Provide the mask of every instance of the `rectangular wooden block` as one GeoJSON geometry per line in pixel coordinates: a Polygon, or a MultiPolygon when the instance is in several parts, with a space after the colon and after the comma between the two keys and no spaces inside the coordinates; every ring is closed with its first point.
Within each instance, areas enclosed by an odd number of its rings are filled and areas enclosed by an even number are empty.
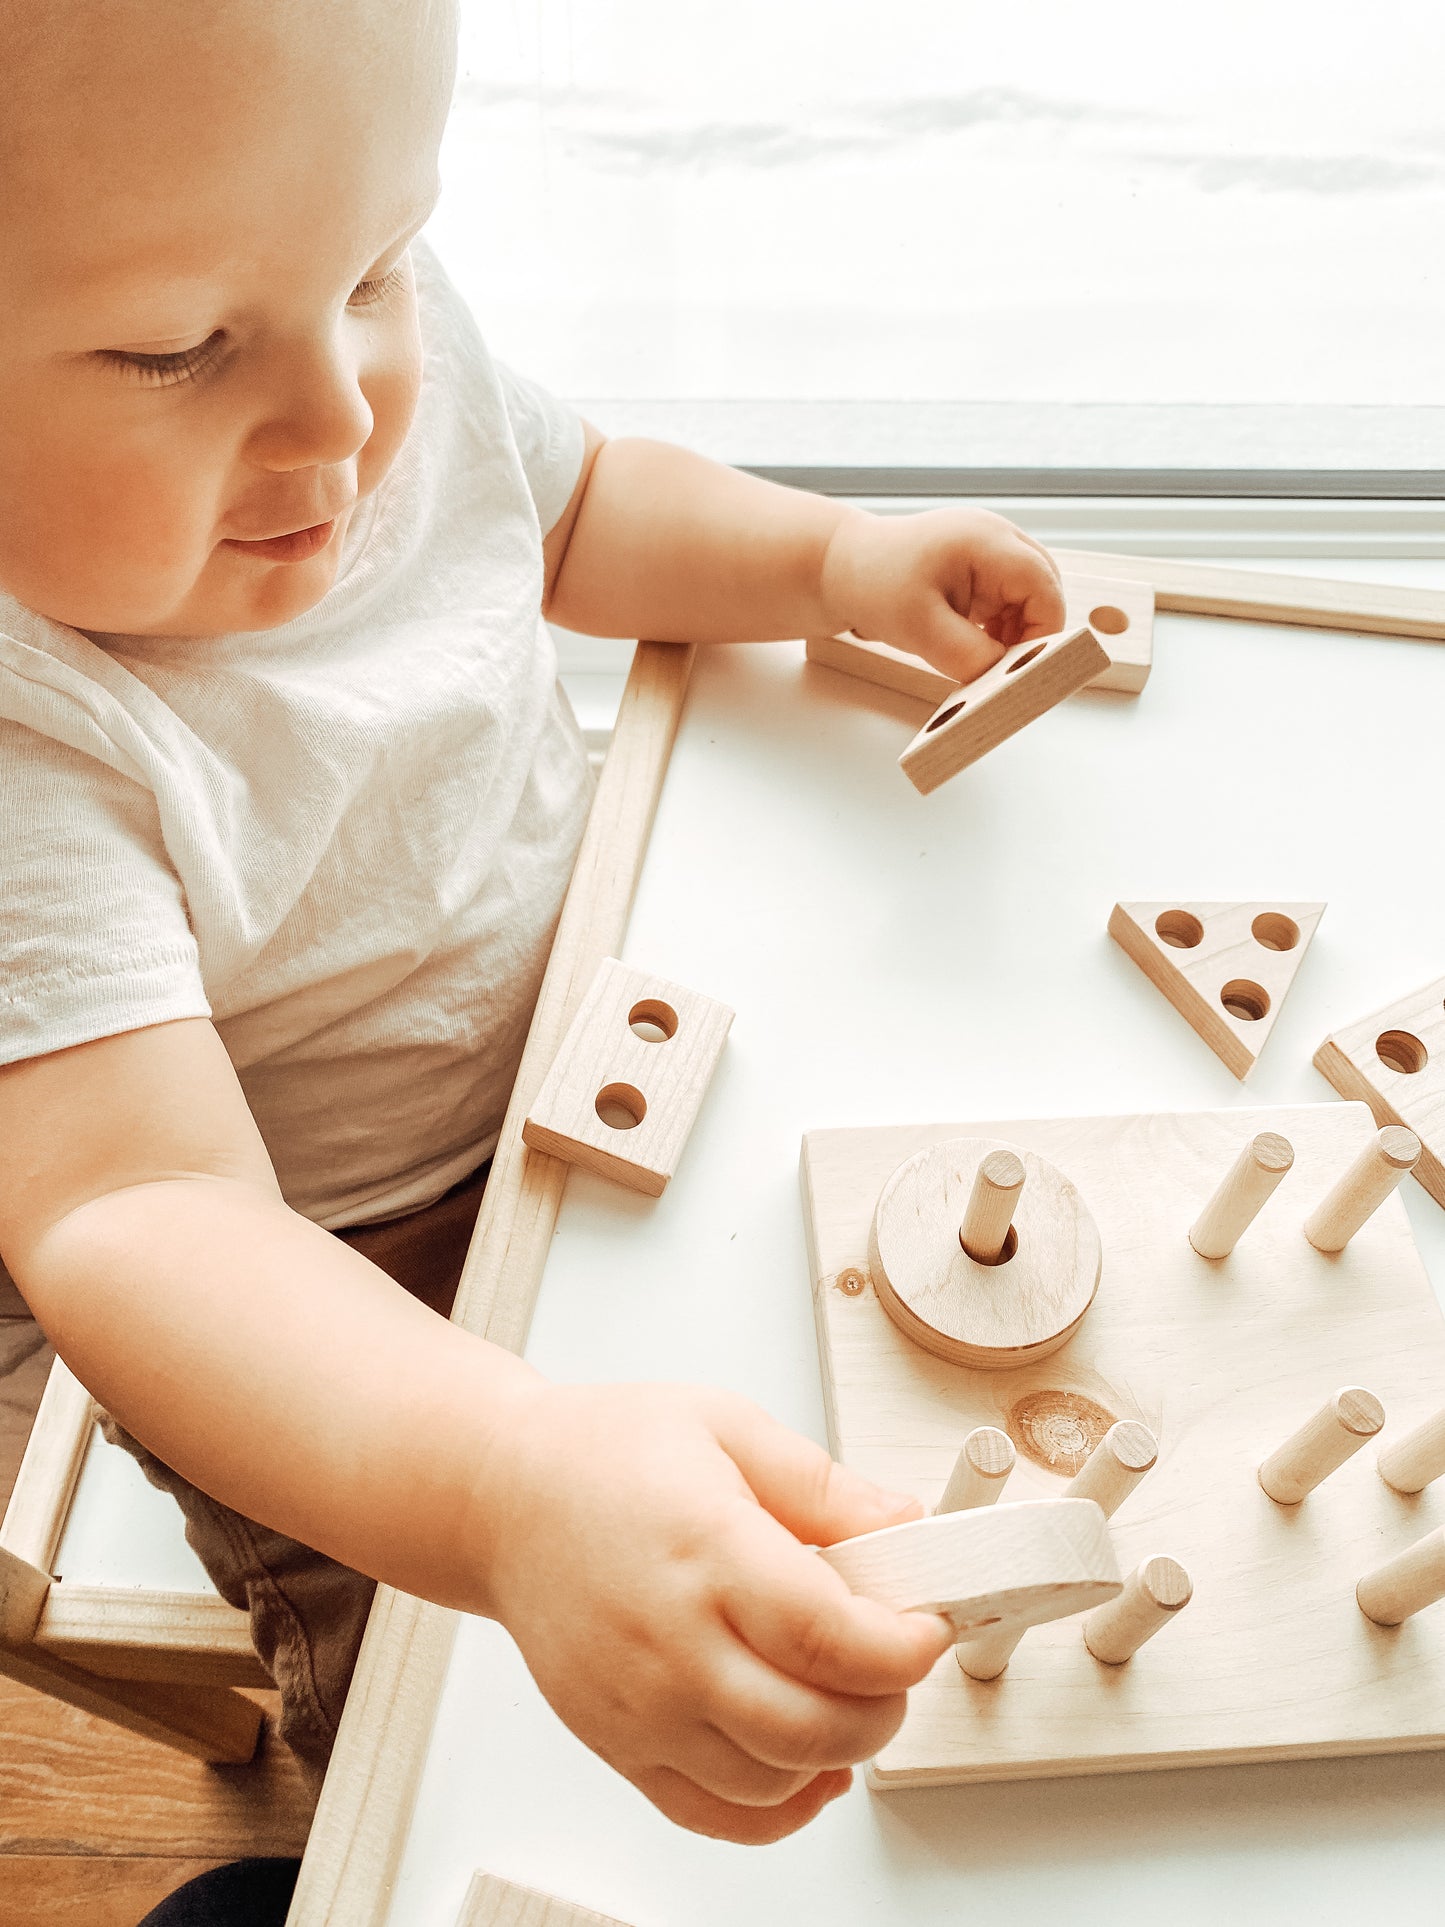
{"type": "Polygon", "coordinates": [[[1102,1666],[1085,1651],[1078,1619],[1030,1629],[999,1680],[970,1681],[950,1653],[912,1694],[906,1724],[873,1764],[879,1788],[1445,1747],[1445,1606],[1387,1632],[1361,1615],[1353,1590],[1363,1572],[1445,1523],[1445,1489],[1401,1499],[1376,1474],[1373,1447],[1359,1453],[1295,1508],[1277,1506],[1258,1488],[1256,1466],[1339,1386],[1365,1385],[1385,1402],[1385,1444],[1445,1402],[1445,1327],[1399,1199],[1391,1196],[1337,1257],[1316,1253],[1301,1233],[1302,1218],[1375,1133],[1363,1104],[1193,1114],[952,1124],[813,1132],[804,1139],[802,1177],[830,1437],[835,1456],[885,1485],[936,1503],[965,1434],[980,1424],[1005,1429],[1019,1453],[1004,1501],[1058,1497],[1095,1436],[1114,1419],[1142,1419],[1158,1436],[1161,1457],[1111,1521],[1121,1569],[1165,1553],[1185,1565],[1195,1584],[1190,1608],[1123,1667],[1102,1666]],[[1043,1155],[1077,1185],[1102,1234],[1103,1270],[1096,1300],[1071,1342],[1041,1363],[1006,1372],[971,1371],[930,1355],[905,1338],[884,1312],[869,1279],[869,1224],[883,1182],[914,1151],[954,1136],[993,1138],[1043,1155]],[[1261,1130],[1280,1131],[1296,1149],[1295,1166],[1228,1259],[1203,1260],[1189,1247],[1187,1228],[1244,1143],[1261,1130]]]}
{"type": "MultiPolygon", "coordinates": [[[[1108,657],[1107,666],[1086,686],[1137,695],[1147,682],[1152,665],[1154,595],[1148,584],[1065,573],[1066,629],[1091,626],[1108,657]]],[[[808,659],[937,705],[959,684],[920,658],[881,642],[864,641],[850,634],[808,638],[806,645],[808,659]]]]}
{"type": "Polygon", "coordinates": [[[625,1927],[624,1923],[586,1908],[501,1879],[496,1876],[479,1872],[474,1876],[456,1927],[625,1927]]]}
{"type": "Polygon", "coordinates": [[[926,795],[1068,696],[1085,686],[1107,665],[1107,656],[1094,632],[1086,626],[1042,640],[1015,645],[1003,658],[972,683],[952,691],[899,757],[900,766],[919,791],[926,795]]]}
{"type": "Polygon", "coordinates": [[[1329,1036],[1312,1061],[1342,1096],[1367,1102],[1380,1126],[1403,1125],[1416,1133],[1423,1149],[1414,1174],[1438,1202],[1445,1206],[1445,981],[1443,977],[1329,1036]]]}
{"type": "Polygon", "coordinates": [[[648,1195],[659,1196],[673,1174],[725,1042],[734,1013],[724,1005],[688,989],[606,959],[581,1004],[523,1125],[523,1139],[529,1147],[583,1166],[648,1195]]]}

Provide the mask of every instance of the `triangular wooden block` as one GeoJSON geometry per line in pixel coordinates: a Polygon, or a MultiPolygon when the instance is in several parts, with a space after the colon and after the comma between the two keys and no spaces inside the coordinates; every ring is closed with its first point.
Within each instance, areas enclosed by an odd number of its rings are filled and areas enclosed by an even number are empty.
{"type": "Polygon", "coordinates": [[[1325,909],[1325,903],[1116,903],[1109,919],[1110,933],[1238,1078],[1244,1079],[1263,1049],[1325,909]]]}

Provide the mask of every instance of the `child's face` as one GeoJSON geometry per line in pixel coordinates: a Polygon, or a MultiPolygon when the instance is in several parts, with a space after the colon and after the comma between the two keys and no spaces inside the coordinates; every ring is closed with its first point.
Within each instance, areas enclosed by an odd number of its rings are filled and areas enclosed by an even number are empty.
{"type": "Polygon", "coordinates": [[[453,19],[445,0],[70,0],[58,7],[0,0],[7,73],[0,119],[0,585],[37,612],[91,632],[199,636],[276,626],[313,605],[331,585],[353,504],[379,484],[406,434],[420,381],[420,346],[407,246],[436,197],[436,157],[451,84],[453,19]]]}

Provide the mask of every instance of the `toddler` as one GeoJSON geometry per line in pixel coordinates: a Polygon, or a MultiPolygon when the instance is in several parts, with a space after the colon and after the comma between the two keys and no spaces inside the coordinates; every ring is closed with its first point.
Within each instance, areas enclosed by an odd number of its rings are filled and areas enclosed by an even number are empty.
{"type": "Polygon", "coordinates": [[[223,1594],[244,1607],[283,1694],[284,1732],[307,1761],[325,1762],[374,1580],[503,1622],[560,1717],[678,1823],[735,1841],[770,1841],[806,1822],[898,1727],[906,1693],[947,1647],[946,1622],[857,1600],[807,1548],[917,1515],[738,1398],[708,1388],[560,1386],[444,1319],[589,802],[588,770],[543,617],[592,635],[726,642],[852,629],[915,651],[963,681],[1064,614],[1048,555],[1001,518],[965,509],[889,519],[744,476],[667,445],[605,438],[547,393],[495,364],[419,233],[434,202],[456,27],[446,0],[0,0],[0,822],[0,1255],[43,1326],[151,1476],[181,1499],[192,1538],[223,1594]]]}

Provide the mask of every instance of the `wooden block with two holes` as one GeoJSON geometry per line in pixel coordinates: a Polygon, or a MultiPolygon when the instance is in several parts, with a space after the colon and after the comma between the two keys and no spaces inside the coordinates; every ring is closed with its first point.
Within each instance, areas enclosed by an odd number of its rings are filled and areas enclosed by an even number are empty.
{"type": "Polygon", "coordinates": [[[473,1877],[456,1927],[625,1927],[625,1923],[582,1906],[480,1871],[473,1877]]]}
{"type": "Polygon", "coordinates": [[[583,1166],[647,1195],[660,1196],[673,1173],[723,1048],[734,1013],[725,1006],[684,987],[606,959],[582,1001],[523,1125],[523,1140],[531,1148],[583,1166]]]}
{"type": "MultiPolygon", "coordinates": [[[[1136,694],[1143,689],[1152,668],[1154,593],[1147,584],[1065,573],[1066,632],[1086,626],[1093,630],[1107,657],[1106,666],[1087,684],[1089,688],[1136,694]]],[[[882,642],[867,641],[850,633],[808,638],[806,645],[808,659],[938,706],[960,684],[920,658],[882,642]]]]}
{"type": "MultiPolygon", "coordinates": [[[[1154,1433],[1159,1456],[1123,1496],[1108,1525],[1123,1571],[1165,1555],[1192,1580],[1192,1603],[1123,1665],[1099,1664],[1076,1616],[1032,1627],[994,1680],[969,1679],[951,1653],[910,1696],[906,1723],[873,1763],[879,1788],[1445,1747],[1445,1606],[1425,1604],[1420,1618],[1395,1631],[1371,1623],[1356,1600],[1356,1586],[1392,1559],[1391,1576],[1364,1590],[1373,1611],[1417,1610],[1435,1582],[1433,1536],[1445,1529],[1445,1478],[1404,1497],[1376,1472],[1372,1447],[1340,1460],[1294,1505],[1279,1504],[1262,1490],[1257,1471],[1343,1387],[1366,1388],[1386,1411],[1382,1457],[1445,1406],[1445,1326],[1398,1194],[1387,1195],[1339,1253],[1323,1254],[1304,1236],[1303,1222],[1377,1138],[1377,1127],[1362,1103],[1194,1113],[813,1131],[804,1139],[802,1179],[830,1439],[835,1457],[886,1486],[934,1505],[951,1477],[961,1441],[981,1425],[1005,1431],[1017,1451],[1007,1501],[1060,1498],[1112,1425],[1134,1420],[1154,1433]],[[870,1242],[880,1199],[901,1166],[964,1139],[1048,1164],[1072,1184],[1097,1231],[1103,1259],[1096,1294],[1065,1344],[1025,1363],[980,1370],[926,1350],[890,1316],[872,1273],[870,1242]],[[1225,1256],[1204,1258],[1190,1244],[1190,1228],[1250,1142],[1267,1133],[1288,1142],[1293,1166],[1225,1256]]],[[[1002,1282],[1028,1249],[1027,1179],[1014,1218],[1019,1248],[991,1277],[1002,1282]]],[[[970,1195],[960,1169],[943,1225],[970,1195]]],[[[945,1301],[914,1299],[926,1316],[947,1316],[945,1301]]],[[[944,1240],[940,1276],[954,1263],[944,1240]]]]}
{"type": "Polygon", "coordinates": [[[1381,1125],[1403,1125],[1416,1134],[1422,1147],[1415,1174],[1438,1203],[1445,1205],[1445,981],[1444,977],[1331,1034],[1314,1055],[1315,1065],[1340,1095],[1366,1102],[1381,1125]]]}
{"type": "Polygon", "coordinates": [[[1095,633],[1086,626],[1043,639],[1013,645],[1001,659],[968,685],[953,688],[899,757],[900,766],[920,793],[928,794],[1088,683],[1107,666],[1108,659],[1095,633]]]}
{"type": "Polygon", "coordinates": [[[1253,1067],[1276,1022],[1281,1005],[1298,972],[1326,905],[1313,903],[1120,902],[1113,906],[1108,931],[1238,1079],[1243,1079],[1253,1067]]]}

